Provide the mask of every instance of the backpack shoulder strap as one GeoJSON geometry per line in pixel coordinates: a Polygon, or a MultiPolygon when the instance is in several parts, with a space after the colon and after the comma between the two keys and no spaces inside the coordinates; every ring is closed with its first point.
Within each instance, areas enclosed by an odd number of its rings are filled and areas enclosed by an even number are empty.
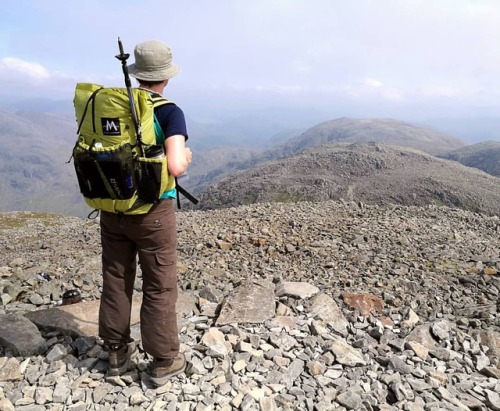
{"type": "MultiPolygon", "coordinates": [[[[155,113],[154,115],[154,127],[156,138],[157,144],[161,144],[165,141],[165,137],[161,126],[155,113]]],[[[153,107],[154,109],[158,107],[160,107],[167,104],[176,104],[166,99],[161,96],[157,95],[152,95],[151,98],[153,103],[153,107]]]]}
{"type": "Polygon", "coordinates": [[[168,100],[161,96],[157,95],[151,95],[151,98],[153,103],[153,107],[156,108],[166,104],[175,104],[175,103],[169,100],[168,100]]]}
{"type": "MultiPolygon", "coordinates": [[[[180,199],[180,194],[181,194],[194,204],[196,204],[200,201],[192,195],[179,185],[177,177],[175,177],[175,186],[177,190],[176,195],[177,205],[180,210],[181,206],[180,199]]],[[[162,106],[166,104],[175,104],[175,103],[166,99],[161,96],[152,96],[153,106],[154,108],[162,106]]],[[[157,142],[161,139],[160,141],[164,141],[165,137],[162,129],[157,119],[156,114],[154,117],[155,133],[156,131],[157,142]]]]}

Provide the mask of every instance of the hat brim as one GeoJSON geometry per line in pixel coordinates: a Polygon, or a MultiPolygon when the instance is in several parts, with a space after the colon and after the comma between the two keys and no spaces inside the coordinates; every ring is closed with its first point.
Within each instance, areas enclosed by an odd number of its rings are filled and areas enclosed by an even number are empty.
{"type": "Polygon", "coordinates": [[[170,79],[176,75],[180,72],[180,68],[177,64],[173,64],[168,68],[162,70],[158,70],[150,71],[138,68],[134,63],[128,66],[129,74],[133,77],[137,79],[151,81],[161,81],[165,80],[170,79]]]}

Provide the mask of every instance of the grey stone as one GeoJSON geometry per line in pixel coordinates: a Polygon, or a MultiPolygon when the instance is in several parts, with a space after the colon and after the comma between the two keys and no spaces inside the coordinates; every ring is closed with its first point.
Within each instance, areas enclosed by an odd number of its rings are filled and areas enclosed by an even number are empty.
{"type": "Polygon", "coordinates": [[[47,351],[47,345],[36,325],[23,316],[16,314],[0,314],[0,346],[12,349],[15,355],[24,356],[28,356],[42,354],[47,351]]]}
{"type": "Polygon", "coordinates": [[[479,337],[482,344],[488,347],[487,355],[491,358],[500,359],[500,332],[493,330],[484,330],[479,333],[479,337]]]}
{"type": "Polygon", "coordinates": [[[282,381],[290,388],[297,378],[301,375],[304,370],[304,361],[300,360],[294,360],[287,369],[286,372],[283,377],[282,381]]]}
{"type": "Polygon", "coordinates": [[[16,358],[0,357],[0,382],[9,381],[13,381],[21,379],[21,370],[19,362],[16,358]]]}
{"type": "Polygon", "coordinates": [[[92,391],[92,399],[94,403],[99,404],[104,398],[112,389],[113,388],[112,384],[104,383],[99,385],[92,391]]]}
{"type": "Polygon", "coordinates": [[[205,345],[208,349],[208,354],[214,357],[222,358],[229,353],[230,347],[228,343],[225,339],[224,334],[216,328],[211,328],[206,331],[202,338],[201,343],[205,345]]]}
{"type": "Polygon", "coordinates": [[[349,323],[343,314],[338,305],[331,297],[322,292],[315,295],[310,301],[310,306],[309,311],[311,315],[327,323],[335,331],[344,336],[347,335],[347,328],[349,323]]]}
{"type": "Polygon", "coordinates": [[[53,393],[53,401],[56,403],[65,403],[69,396],[70,396],[71,392],[70,388],[63,384],[58,383],[55,387],[53,393]]]}
{"type": "Polygon", "coordinates": [[[486,367],[480,370],[480,372],[484,375],[488,377],[496,378],[496,379],[500,380],[500,368],[492,367],[486,367]]]}
{"type": "Polygon", "coordinates": [[[399,373],[404,374],[410,374],[412,371],[413,369],[414,368],[404,362],[399,356],[395,355],[391,355],[389,359],[389,367],[399,373]]]}
{"type": "Polygon", "coordinates": [[[311,297],[319,292],[319,288],[311,284],[304,282],[299,282],[285,281],[277,284],[275,293],[277,297],[284,296],[289,296],[296,297],[302,299],[306,299],[311,297]]]}
{"type": "Polygon", "coordinates": [[[35,394],[34,398],[37,405],[38,404],[42,405],[47,403],[51,403],[53,400],[53,392],[51,388],[45,387],[39,387],[35,390],[35,394]]]}
{"type": "Polygon", "coordinates": [[[425,382],[421,380],[411,378],[407,378],[406,380],[413,390],[417,392],[418,393],[426,391],[431,391],[432,387],[428,384],[425,382]]]}
{"type": "Polygon", "coordinates": [[[336,397],[336,401],[341,405],[345,407],[350,410],[358,410],[361,404],[361,398],[358,394],[351,392],[343,392],[336,397]]]}
{"type": "Polygon", "coordinates": [[[428,348],[421,344],[415,341],[408,341],[405,343],[405,347],[411,349],[417,356],[423,360],[426,360],[428,356],[429,350],[428,348]]]}
{"type": "Polygon", "coordinates": [[[485,390],[487,404],[492,410],[496,411],[500,411],[500,394],[491,390],[485,390]]]}
{"type": "Polygon", "coordinates": [[[448,340],[450,335],[450,326],[448,322],[446,321],[439,321],[431,324],[431,331],[434,336],[439,340],[448,340]]]}
{"type": "Polygon", "coordinates": [[[335,356],[338,363],[352,367],[360,365],[366,365],[366,361],[365,361],[361,352],[357,350],[351,346],[346,342],[339,339],[335,339],[330,345],[330,349],[335,356]]]}
{"type": "Polygon", "coordinates": [[[67,355],[67,349],[61,344],[55,344],[49,351],[46,356],[46,361],[50,363],[61,360],[62,359],[67,355]]]}
{"type": "Polygon", "coordinates": [[[37,293],[32,293],[29,298],[30,303],[36,306],[39,306],[44,304],[44,300],[42,296],[41,296],[37,293]]]}
{"type": "Polygon", "coordinates": [[[274,397],[264,397],[259,400],[259,406],[261,411],[278,411],[278,408],[275,400],[274,397]]]}
{"type": "Polygon", "coordinates": [[[449,361],[451,356],[449,350],[443,347],[434,347],[429,350],[429,354],[434,357],[440,360],[445,361],[449,361]]]}
{"type": "Polygon", "coordinates": [[[274,287],[272,283],[252,281],[247,281],[242,284],[233,291],[226,299],[222,306],[220,314],[216,321],[216,326],[235,323],[261,323],[273,317],[275,312],[274,291],[274,287]]]}
{"type": "Polygon", "coordinates": [[[443,387],[439,387],[437,390],[438,397],[452,404],[460,409],[465,410],[469,409],[468,408],[468,407],[464,405],[461,401],[457,399],[455,395],[453,395],[450,391],[443,387]]]}
{"type": "Polygon", "coordinates": [[[0,398],[0,410],[3,411],[15,411],[15,408],[13,404],[6,398],[2,398],[1,400],[0,398]]]}
{"type": "Polygon", "coordinates": [[[431,334],[430,329],[430,324],[423,324],[415,327],[406,338],[407,341],[413,341],[418,343],[429,349],[430,349],[436,346],[436,342],[431,334]]]}

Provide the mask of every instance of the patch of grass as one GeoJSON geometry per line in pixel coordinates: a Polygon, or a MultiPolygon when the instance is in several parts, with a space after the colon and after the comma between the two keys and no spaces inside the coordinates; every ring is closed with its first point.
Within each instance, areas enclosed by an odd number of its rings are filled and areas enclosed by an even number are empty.
{"type": "Polygon", "coordinates": [[[257,201],[257,197],[258,197],[256,192],[253,192],[249,193],[245,193],[245,194],[242,199],[242,203],[243,205],[247,205],[255,203],[257,201]]]}
{"type": "Polygon", "coordinates": [[[273,193],[272,198],[272,202],[290,203],[301,202],[299,201],[304,201],[305,199],[303,195],[298,193],[291,193],[282,192],[278,193],[273,193]]]}
{"type": "Polygon", "coordinates": [[[40,221],[43,225],[47,227],[52,226],[58,224],[55,220],[56,215],[48,213],[26,212],[17,212],[15,213],[0,213],[0,229],[9,229],[23,227],[27,225],[30,221],[35,219],[40,221]]]}

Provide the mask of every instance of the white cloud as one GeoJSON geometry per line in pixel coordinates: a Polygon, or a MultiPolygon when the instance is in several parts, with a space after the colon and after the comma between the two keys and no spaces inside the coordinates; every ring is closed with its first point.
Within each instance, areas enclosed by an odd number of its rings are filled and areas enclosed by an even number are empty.
{"type": "Polygon", "coordinates": [[[379,88],[383,86],[383,82],[379,80],[371,78],[366,78],[365,77],[364,82],[367,86],[375,88],[379,88]]]}
{"type": "Polygon", "coordinates": [[[51,77],[50,73],[45,67],[40,64],[32,62],[25,61],[14,57],[4,57],[1,62],[0,67],[0,73],[3,75],[8,75],[9,77],[26,76],[33,79],[47,79],[51,77]]]}
{"type": "Polygon", "coordinates": [[[348,2],[325,0],[256,0],[248,2],[230,0],[177,2],[151,0],[140,5],[130,0],[88,1],[83,11],[59,0],[40,0],[28,9],[10,1],[6,13],[0,13],[0,92],[14,90],[17,97],[19,92],[71,96],[77,81],[89,81],[111,86],[124,86],[118,61],[114,57],[117,51],[116,38],[120,36],[133,61],[133,45],[148,38],[159,38],[168,42],[174,47],[174,61],[181,65],[183,72],[169,87],[168,92],[174,100],[184,92],[197,102],[203,90],[213,101],[220,95],[243,99],[253,96],[264,104],[280,100],[287,104],[315,104],[318,98],[330,104],[347,100],[357,107],[422,103],[422,107],[429,107],[434,100],[457,105],[473,105],[477,102],[499,112],[500,78],[500,54],[495,42],[500,36],[500,8],[497,0],[377,0],[352,0],[348,2]],[[109,29],[109,16],[124,22],[133,17],[146,18],[153,12],[161,15],[168,12],[170,23],[159,30],[155,25],[124,25],[109,29]],[[93,24],[92,34],[84,29],[90,18],[93,24]],[[68,32],[87,34],[67,37],[68,32]],[[184,19],[189,14],[189,25],[184,19]]]}

